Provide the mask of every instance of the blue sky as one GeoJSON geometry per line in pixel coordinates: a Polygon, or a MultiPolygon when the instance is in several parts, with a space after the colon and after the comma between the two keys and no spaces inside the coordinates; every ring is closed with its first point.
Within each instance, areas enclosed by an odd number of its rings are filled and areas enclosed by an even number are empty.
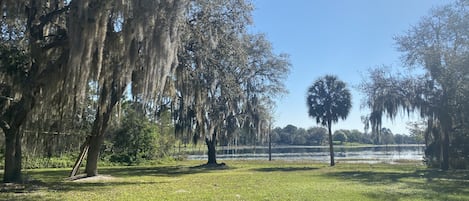
{"type": "MultiPolygon", "coordinates": [[[[334,74],[347,83],[352,92],[353,98],[352,102],[353,106],[348,118],[333,125],[333,129],[358,129],[363,131],[363,125],[360,120],[360,116],[367,114],[368,110],[360,108],[362,96],[354,87],[360,83],[368,68],[385,65],[401,70],[400,53],[396,49],[393,36],[404,34],[411,26],[417,24],[422,16],[428,15],[429,10],[433,7],[451,2],[450,0],[287,0],[253,0],[255,8],[253,15],[254,24],[252,28],[253,32],[266,34],[268,39],[272,42],[275,52],[289,54],[292,65],[292,69],[286,85],[290,93],[278,101],[275,116],[275,126],[285,126],[289,124],[305,128],[316,126],[315,121],[308,117],[305,97],[307,88],[319,77],[328,74],[334,74]]],[[[395,121],[385,120],[382,126],[389,128],[395,133],[407,133],[406,122],[410,120],[417,120],[417,115],[410,118],[405,115],[400,115],[395,121]]]]}

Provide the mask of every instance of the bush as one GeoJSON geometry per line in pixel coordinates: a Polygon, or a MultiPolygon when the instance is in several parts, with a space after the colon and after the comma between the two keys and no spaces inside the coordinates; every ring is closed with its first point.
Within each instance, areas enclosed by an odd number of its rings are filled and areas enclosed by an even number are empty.
{"type": "Polygon", "coordinates": [[[112,156],[111,154],[109,161],[115,163],[123,163],[132,164],[132,161],[129,155],[125,154],[113,154],[112,156]]]}
{"type": "Polygon", "coordinates": [[[173,128],[171,124],[164,121],[164,117],[158,124],[152,122],[146,117],[132,110],[128,110],[126,115],[123,120],[121,126],[113,134],[112,142],[106,144],[111,146],[111,153],[109,159],[110,162],[117,163],[124,163],[128,165],[138,164],[148,160],[153,160],[170,156],[170,151],[175,143],[175,137],[171,134],[173,128]]]}
{"type": "Polygon", "coordinates": [[[71,155],[66,155],[68,156],[57,157],[53,157],[49,158],[45,157],[27,157],[23,158],[23,168],[28,169],[49,168],[70,168],[74,165],[76,158],[71,155]]]}
{"type": "Polygon", "coordinates": [[[347,137],[345,133],[340,131],[336,131],[333,136],[333,141],[339,141],[340,143],[341,145],[342,143],[347,141],[347,137]]]}

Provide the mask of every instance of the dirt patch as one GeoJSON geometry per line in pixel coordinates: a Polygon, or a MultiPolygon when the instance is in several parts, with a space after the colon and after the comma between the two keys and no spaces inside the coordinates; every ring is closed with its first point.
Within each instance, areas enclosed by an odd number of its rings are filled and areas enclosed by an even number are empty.
{"type": "Polygon", "coordinates": [[[112,181],[117,179],[119,179],[110,175],[99,175],[91,177],[86,177],[86,175],[80,175],[73,178],[70,178],[71,181],[76,182],[101,182],[112,181]]]}
{"type": "Polygon", "coordinates": [[[189,193],[191,192],[183,189],[179,189],[181,190],[177,190],[176,193],[189,193]]]}
{"type": "Polygon", "coordinates": [[[190,167],[193,168],[197,168],[212,169],[229,169],[229,167],[224,163],[219,163],[215,164],[203,164],[198,166],[190,167]]]}

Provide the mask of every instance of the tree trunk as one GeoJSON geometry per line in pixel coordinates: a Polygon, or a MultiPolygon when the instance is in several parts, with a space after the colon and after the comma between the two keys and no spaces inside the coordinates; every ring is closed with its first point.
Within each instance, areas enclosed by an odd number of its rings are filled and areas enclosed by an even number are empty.
{"type": "Polygon", "coordinates": [[[448,132],[444,132],[442,135],[443,137],[441,145],[442,145],[441,149],[442,153],[441,152],[442,156],[441,169],[444,170],[448,170],[449,168],[449,137],[448,132]]]}
{"type": "MultiPolygon", "coordinates": [[[[441,121],[440,119],[442,130],[441,128],[442,132],[440,135],[440,155],[441,159],[440,168],[443,170],[448,170],[449,168],[449,136],[451,121],[447,119],[442,119],[441,121]]],[[[443,118],[452,118],[448,115],[444,115],[447,116],[443,118]]]]}
{"type": "Polygon", "coordinates": [[[19,129],[12,129],[14,128],[8,130],[4,130],[5,136],[5,148],[4,173],[3,182],[8,183],[12,182],[17,183],[21,182],[21,158],[22,160],[21,151],[21,138],[19,133],[19,129]]]}
{"type": "Polygon", "coordinates": [[[334,157],[333,142],[332,138],[331,123],[333,122],[329,121],[328,124],[329,137],[329,141],[330,157],[330,166],[334,166],[335,164],[334,157]]]}
{"type": "Polygon", "coordinates": [[[216,157],[216,132],[213,132],[212,137],[210,140],[207,136],[205,140],[205,141],[207,145],[208,151],[208,160],[207,164],[211,165],[212,164],[217,164],[216,157]]]}
{"type": "MultiPolygon", "coordinates": [[[[92,130],[92,135],[90,136],[90,140],[87,159],[86,168],[85,170],[87,177],[90,177],[98,175],[97,164],[99,159],[100,147],[104,140],[104,137],[109,121],[113,109],[122,96],[125,89],[125,87],[115,87],[114,81],[109,86],[105,81],[101,90],[100,99],[100,103],[98,107],[92,130]]],[[[124,83],[123,86],[127,86],[124,83]]]]}
{"type": "Polygon", "coordinates": [[[449,164],[449,141],[450,143],[449,136],[450,132],[452,132],[452,125],[453,125],[450,113],[449,107],[446,92],[444,96],[446,101],[443,102],[439,117],[441,126],[441,130],[442,132],[440,135],[440,140],[441,161],[440,168],[443,170],[448,170],[450,165],[449,164]]]}
{"type": "Polygon", "coordinates": [[[26,118],[29,113],[34,106],[34,99],[32,95],[25,94],[20,101],[17,102],[10,106],[0,119],[1,120],[0,125],[4,133],[5,137],[5,154],[4,175],[3,182],[14,182],[18,183],[21,182],[22,156],[21,144],[22,138],[21,130],[20,129],[26,120],[26,118]]]}
{"type": "Polygon", "coordinates": [[[90,177],[98,175],[98,168],[97,170],[98,165],[100,150],[101,145],[103,142],[104,138],[104,134],[100,134],[98,135],[93,135],[90,140],[90,146],[89,144],[88,154],[85,172],[86,172],[87,177],[90,177]]]}
{"type": "Polygon", "coordinates": [[[115,105],[117,101],[110,101],[109,105],[101,105],[98,109],[92,130],[92,134],[90,137],[88,152],[87,161],[85,170],[87,177],[90,177],[98,175],[97,164],[99,159],[100,147],[104,140],[104,135],[108,126],[109,119],[112,111],[112,109],[115,105]],[[100,110],[105,110],[105,112],[100,112],[100,110]]]}
{"type": "Polygon", "coordinates": [[[273,160],[272,159],[272,155],[271,144],[272,144],[271,133],[270,126],[269,129],[269,136],[268,134],[269,138],[269,145],[268,149],[269,155],[269,161],[273,160]]]}
{"type": "Polygon", "coordinates": [[[425,148],[428,148],[430,144],[430,134],[432,133],[433,127],[433,117],[429,117],[427,121],[427,128],[426,128],[424,137],[425,143],[425,148]]]}

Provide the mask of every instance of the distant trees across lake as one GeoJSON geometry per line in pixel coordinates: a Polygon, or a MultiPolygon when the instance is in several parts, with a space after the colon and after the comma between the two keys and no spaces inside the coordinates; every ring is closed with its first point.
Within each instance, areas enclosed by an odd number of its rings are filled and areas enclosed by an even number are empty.
{"type": "MultiPolygon", "coordinates": [[[[333,134],[333,139],[334,143],[347,145],[366,144],[423,144],[424,142],[422,137],[423,133],[415,127],[410,128],[410,135],[402,134],[393,134],[391,130],[387,128],[382,128],[381,133],[381,143],[374,143],[375,134],[369,133],[365,133],[355,129],[351,130],[344,129],[336,130],[333,134]]],[[[280,145],[300,145],[315,146],[326,145],[328,144],[327,129],[323,127],[313,127],[306,129],[297,127],[293,125],[288,125],[283,128],[279,127],[273,128],[271,135],[273,144],[280,145]]],[[[241,137],[240,144],[251,145],[256,142],[247,140],[241,137]]],[[[268,140],[264,140],[267,142],[260,141],[261,144],[267,144],[268,140]]]]}

